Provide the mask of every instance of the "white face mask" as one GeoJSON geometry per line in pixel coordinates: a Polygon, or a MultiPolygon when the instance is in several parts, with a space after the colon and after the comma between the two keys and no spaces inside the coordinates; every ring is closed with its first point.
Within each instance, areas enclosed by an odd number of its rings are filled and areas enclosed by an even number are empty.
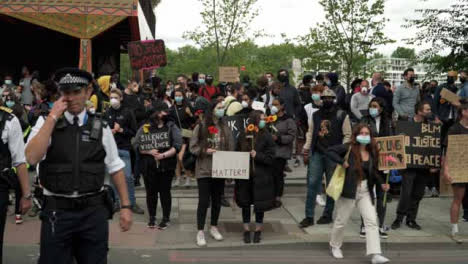
{"type": "Polygon", "coordinates": [[[271,114],[274,115],[278,113],[278,108],[276,106],[272,106],[271,109],[271,114]]]}
{"type": "Polygon", "coordinates": [[[120,102],[119,100],[115,98],[111,98],[110,100],[110,104],[114,109],[118,109],[120,106],[120,102]]]}
{"type": "Polygon", "coordinates": [[[242,101],[242,106],[243,108],[247,108],[249,105],[246,101],[242,101]]]}
{"type": "Polygon", "coordinates": [[[110,89],[112,89],[117,88],[116,83],[110,83],[110,89]]]}
{"type": "Polygon", "coordinates": [[[95,114],[96,110],[95,108],[91,108],[88,110],[91,114],[95,114]]]}

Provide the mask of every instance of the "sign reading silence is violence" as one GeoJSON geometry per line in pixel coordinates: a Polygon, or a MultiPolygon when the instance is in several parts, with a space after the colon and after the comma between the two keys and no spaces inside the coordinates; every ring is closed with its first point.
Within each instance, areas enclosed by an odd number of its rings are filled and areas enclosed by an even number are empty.
{"type": "Polygon", "coordinates": [[[396,133],[399,134],[405,135],[406,157],[406,163],[409,168],[440,168],[441,152],[441,125],[433,123],[414,122],[404,121],[398,121],[396,127],[396,133]]]}
{"type": "Polygon", "coordinates": [[[146,40],[144,41],[136,41],[128,43],[128,52],[130,60],[131,68],[134,70],[148,70],[157,68],[162,67],[167,65],[167,61],[164,40],[146,40]]]}
{"type": "Polygon", "coordinates": [[[376,138],[376,142],[379,153],[379,157],[378,168],[380,171],[391,170],[406,169],[405,150],[405,143],[404,145],[405,138],[401,135],[402,136],[380,137],[376,138]]]}

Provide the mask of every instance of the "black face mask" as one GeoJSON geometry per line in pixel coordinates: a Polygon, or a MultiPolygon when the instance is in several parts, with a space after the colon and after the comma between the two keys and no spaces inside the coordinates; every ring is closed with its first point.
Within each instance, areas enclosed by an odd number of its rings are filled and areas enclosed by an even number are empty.
{"type": "Polygon", "coordinates": [[[415,81],[415,77],[410,77],[408,81],[409,83],[413,84],[415,81]]]}
{"type": "Polygon", "coordinates": [[[447,79],[447,83],[450,84],[454,84],[455,82],[455,78],[451,76],[448,76],[447,79]]]}
{"type": "Polygon", "coordinates": [[[207,85],[210,85],[211,86],[213,82],[213,80],[211,79],[206,79],[206,81],[205,81],[207,85]]]}
{"type": "Polygon", "coordinates": [[[333,107],[334,103],[333,101],[328,100],[324,100],[322,103],[322,107],[325,109],[329,109],[333,107]]]}
{"type": "Polygon", "coordinates": [[[461,83],[465,83],[466,81],[466,77],[460,77],[460,81],[461,83]]]}
{"type": "Polygon", "coordinates": [[[279,75],[278,78],[279,81],[283,83],[287,82],[288,80],[288,76],[284,75],[279,75]]]}

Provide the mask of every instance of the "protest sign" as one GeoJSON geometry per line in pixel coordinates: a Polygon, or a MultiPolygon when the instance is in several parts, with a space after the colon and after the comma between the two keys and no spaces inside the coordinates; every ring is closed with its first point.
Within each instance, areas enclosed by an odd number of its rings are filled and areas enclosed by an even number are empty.
{"type": "Polygon", "coordinates": [[[163,40],[148,40],[144,41],[136,41],[128,43],[128,52],[130,60],[131,68],[134,70],[148,70],[166,66],[167,62],[166,54],[165,49],[165,45],[163,40]]]}
{"type": "Polygon", "coordinates": [[[213,153],[212,174],[212,178],[238,179],[243,179],[248,180],[250,171],[250,152],[218,151],[213,153]]]}
{"type": "Polygon", "coordinates": [[[382,171],[386,170],[399,169],[406,169],[405,154],[404,136],[393,136],[389,137],[382,137],[376,138],[377,146],[378,151],[379,149],[379,156],[378,169],[382,171]]]}
{"type": "Polygon", "coordinates": [[[169,149],[170,147],[170,142],[169,131],[167,128],[166,130],[153,133],[145,133],[141,134],[137,140],[139,147],[140,150],[145,151],[155,149],[161,150],[162,149],[169,149]]]}
{"type": "Polygon", "coordinates": [[[445,88],[443,88],[440,93],[441,97],[451,103],[459,103],[460,99],[459,96],[449,90],[445,88]]]}
{"type": "Polygon", "coordinates": [[[242,115],[238,115],[240,116],[227,116],[223,117],[223,119],[231,130],[236,141],[236,143],[242,131],[245,131],[246,128],[248,123],[248,116],[242,115]]]}
{"type": "Polygon", "coordinates": [[[448,166],[448,170],[449,174],[453,179],[452,183],[468,183],[468,135],[449,135],[448,137],[447,156],[446,161],[448,166]]]}
{"type": "Polygon", "coordinates": [[[441,125],[433,123],[428,123],[403,121],[399,121],[396,126],[396,133],[405,135],[406,157],[406,163],[409,168],[440,168],[441,150],[441,142],[440,138],[441,130],[441,125]]]}
{"type": "Polygon", "coordinates": [[[252,109],[254,110],[258,110],[263,112],[264,114],[266,110],[265,109],[265,103],[263,102],[257,101],[253,101],[252,104],[252,109]]]}
{"type": "Polygon", "coordinates": [[[239,71],[237,67],[219,67],[219,81],[222,82],[228,82],[235,83],[239,81],[239,71]]]}

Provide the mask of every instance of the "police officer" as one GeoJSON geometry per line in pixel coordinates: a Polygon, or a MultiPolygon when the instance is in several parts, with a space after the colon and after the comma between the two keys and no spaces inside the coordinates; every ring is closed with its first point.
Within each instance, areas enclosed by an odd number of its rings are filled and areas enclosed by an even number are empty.
{"type": "Polygon", "coordinates": [[[74,257],[78,264],[87,263],[100,264],[107,263],[108,241],[109,229],[108,220],[112,213],[112,204],[104,187],[104,176],[107,170],[110,175],[119,194],[121,203],[120,218],[120,227],[123,232],[129,230],[132,222],[132,214],[123,170],[124,162],[119,158],[118,151],[112,132],[106,123],[102,122],[100,118],[86,112],[86,101],[92,93],[91,76],[88,72],[72,68],[65,68],[55,72],[56,80],[59,84],[59,89],[61,96],[54,104],[47,118],[40,117],[32,131],[26,149],[26,158],[30,164],[39,164],[39,180],[44,189],[45,202],[44,209],[41,213],[42,224],[41,229],[40,254],[39,264],[64,263],[70,263],[74,257]]]}
{"type": "Polygon", "coordinates": [[[20,204],[20,208],[23,215],[31,206],[31,200],[32,196],[30,191],[29,180],[24,153],[24,144],[22,134],[22,130],[18,118],[13,115],[11,109],[2,106],[0,109],[0,133],[1,137],[0,144],[0,264],[2,263],[3,249],[3,238],[6,219],[6,215],[8,206],[8,193],[9,189],[16,188],[16,185],[19,184],[24,195],[21,197],[20,204]],[[15,169],[17,176],[15,175],[15,169]]]}

